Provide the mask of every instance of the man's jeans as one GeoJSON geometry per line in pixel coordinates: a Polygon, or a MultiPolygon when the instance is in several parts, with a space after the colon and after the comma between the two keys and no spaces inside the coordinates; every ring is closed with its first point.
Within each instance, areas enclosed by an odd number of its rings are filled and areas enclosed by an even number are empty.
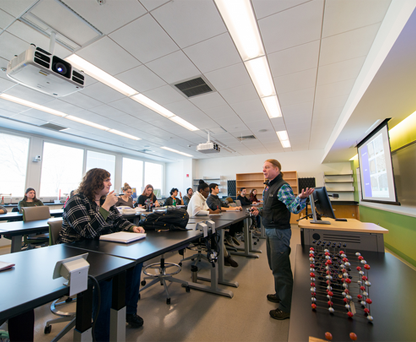
{"type": "Polygon", "coordinates": [[[279,309],[285,312],[290,312],[292,295],[293,281],[293,276],[289,257],[291,249],[290,248],[291,229],[283,229],[268,228],[265,229],[267,237],[267,253],[269,266],[272,271],[275,281],[275,293],[280,298],[279,309]]]}

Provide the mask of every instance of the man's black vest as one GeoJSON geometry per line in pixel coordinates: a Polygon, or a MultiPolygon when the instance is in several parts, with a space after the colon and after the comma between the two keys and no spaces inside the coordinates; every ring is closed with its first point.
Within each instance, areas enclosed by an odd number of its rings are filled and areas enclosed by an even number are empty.
{"type": "Polygon", "coordinates": [[[278,192],[283,185],[288,183],[283,180],[281,172],[276,178],[269,182],[265,183],[267,186],[263,194],[263,202],[262,221],[265,228],[290,229],[290,220],[291,214],[289,210],[287,209],[285,204],[278,199],[278,192]]]}

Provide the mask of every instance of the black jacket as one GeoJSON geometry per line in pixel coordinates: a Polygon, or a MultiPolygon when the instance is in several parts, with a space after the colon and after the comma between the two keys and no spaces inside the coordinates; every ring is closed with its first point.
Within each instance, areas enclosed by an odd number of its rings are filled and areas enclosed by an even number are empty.
{"type": "Polygon", "coordinates": [[[265,183],[267,186],[264,192],[263,205],[263,209],[259,212],[263,219],[262,222],[265,228],[290,229],[290,218],[291,214],[284,203],[279,200],[277,195],[282,185],[287,184],[282,178],[280,173],[276,178],[269,182],[265,183]]]}

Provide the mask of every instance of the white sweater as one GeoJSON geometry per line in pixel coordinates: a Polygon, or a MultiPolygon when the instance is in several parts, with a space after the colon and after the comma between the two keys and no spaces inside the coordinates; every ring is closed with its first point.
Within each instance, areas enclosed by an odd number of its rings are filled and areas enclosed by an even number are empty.
{"type": "Polygon", "coordinates": [[[209,215],[208,206],[205,198],[200,192],[196,192],[191,198],[188,204],[187,209],[188,213],[190,217],[198,215],[209,215]]]}

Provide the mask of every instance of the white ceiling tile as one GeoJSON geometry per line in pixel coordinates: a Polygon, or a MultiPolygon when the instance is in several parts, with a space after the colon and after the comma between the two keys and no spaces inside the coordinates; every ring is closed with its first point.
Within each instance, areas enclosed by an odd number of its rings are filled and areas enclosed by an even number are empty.
{"type": "Polygon", "coordinates": [[[0,92],[4,92],[8,89],[17,85],[17,83],[12,81],[13,80],[2,78],[0,78],[0,92]]]}
{"type": "Polygon", "coordinates": [[[321,66],[338,62],[359,57],[366,56],[371,47],[379,28],[380,24],[374,24],[366,27],[347,32],[334,36],[332,36],[322,39],[320,59],[319,63],[321,66]]]}
{"type": "Polygon", "coordinates": [[[318,64],[319,51],[320,45],[319,41],[314,41],[270,54],[268,56],[271,71],[274,78],[283,75],[298,72],[309,69],[316,68],[318,64]]]}
{"type": "Polygon", "coordinates": [[[356,79],[360,71],[365,60],[365,56],[347,60],[337,63],[330,64],[322,66],[319,68],[317,84],[321,85],[349,79],[356,79]]]}
{"type": "MultiPolygon", "coordinates": [[[[14,17],[4,11],[0,9],[0,30],[2,30],[4,29],[14,21],[15,19],[14,17]]],[[[1,7],[1,3],[0,1],[0,5],[1,7]]]]}
{"type": "Polygon", "coordinates": [[[317,70],[315,67],[314,69],[310,69],[299,72],[288,74],[274,78],[275,85],[277,94],[283,94],[287,92],[297,91],[302,89],[315,87],[316,84],[317,70]]]}
{"type": "Polygon", "coordinates": [[[312,113],[314,103],[312,102],[302,102],[298,103],[293,103],[293,104],[282,107],[283,116],[285,119],[294,116],[298,117],[303,115],[308,114],[308,115],[312,113]]]}
{"type": "Polygon", "coordinates": [[[204,112],[210,117],[215,120],[220,120],[223,118],[236,118],[237,116],[236,114],[231,107],[226,104],[227,105],[220,106],[204,109],[204,112]]]}
{"type": "Polygon", "coordinates": [[[82,21],[78,18],[68,9],[57,1],[53,0],[42,0],[36,4],[30,12],[36,16],[49,26],[49,28],[55,30],[64,36],[70,39],[81,46],[90,41],[100,36],[93,28],[82,21]]]}
{"type": "MultiPolygon", "coordinates": [[[[278,94],[278,96],[281,106],[281,108],[284,108],[286,106],[293,105],[298,103],[311,102],[314,100],[314,92],[315,88],[309,88],[307,89],[302,89],[298,91],[295,91],[282,94],[278,94]]],[[[283,109],[282,109],[283,115],[284,115],[283,109]]]]}
{"type": "Polygon", "coordinates": [[[353,30],[362,27],[377,23],[382,21],[390,5],[391,0],[368,0],[364,1],[356,0],[339,0],[335,1],[326,1],[325,5],[325,9],[322,35],[324,38],[330,36],[353,30]]]}
{"type": "Polygon", "coordinates": [[[139,92],[144,92],[155,88],[160,87],[166,84],[162,79],[146,67],[147,66],[142,65],[137,67],[116,75],[117,79],[125,83],[131,87],[139,92]]]}
{"type": "Polygon", "coordinates": [[[142,17],[120,28],[108,36],[143,63],[146,63],[178,50],[177,46],[168,35],[152,17],[151,15],[147,14],[142,17]]]}
{"type": "Polygon", "coordinates": [[[234,104],[242,101],[253,100],[258,98],[258,95],[255,89],[253,84],[246,84],[244,85],[239,86],[232,88],[224,89],[221,93],[221,94],[226,101],[230,104],[234,104]]]}
{"type": "Polygon", "coordinates": [[[286,130],[285,122],[283,118],[284,117],[280,117],[276,118],[270,119],[271,122],[275,132],[278,131],[282,130],[286,130]]]}
{"type": "Polygon", "coordinates": [[[29,46],[27,43],[19,38],[12,35],[6,31],[4,31],[0,36],[0,45],[1,47],[0,52],[0,56],[7,60],[8,61],[12,59],[15,55],[18,55],[27,50],[29,46]]]}
{"type": "Polygon", "coordinates": [[[268,116],[260,100],[258,98],[248,101],[243,101],[236,103],[232,104],[231,106],[240,118],[247,122],[257,121],[264,120],[268,119],[268,116]]]}
{"type": "Polygon", "coordinates": [[[338,107],[332,107],[329,109],[327,109],[319,111],[315,110],[313,113],[313,119],[319,119],[334,118],[338,119],[344,107],[342,105],[338,107]]]}
{"type": "Polygon", "coordinates": [[[102,103],[88,96],[81,94],[83,93],[78,92],[67,96],[63,98],[62,97],[62,101],[67,102],[79,107],[86,109],[94,108],[98,106],[102,105],[102,103]]]}
{"type": "Polygon", "coordinates": [[[26,11],[38,1],[39,0],[23,0],[15,1],[5,0],[1,0],[0,3],[0,8],[11,15],[12,15],[17,18],[18,17],[26,11]]]}
{"type": "Polygon", "coordinates": [[[20,114],[15,114],[12,118],[17,120],[32,124],[37,125],[42,125],[47,123],[48,121],[36,118],[36,117],[25,115],[22,113],[18,113],[20,114]]]}
{"type": "Polygon", "coordinates": [[[348,98],[349,95],[342,95],[340,96],[328,98],[320,97],[322,98],[316,98],[314,106],[314,111],[316,112],[332,110],[336,110],[341,106],[343,107],[348,98]]]}
{"type": "Polygon", "coordinates": [[[107,105],[100,105],[102,106],[95,107],[90,109],[90,111],[106,117],[114,121],[119,122],[127,122],[128,124],[129,120],[135,119],[129,114],[125,113],[107,105]]]}
{"type": "Polygon", "coordinates": [[[312,117],[312,113],[310,112],[308,113],[304,113],[296,115],[285,116],[285,118],[284,119],[286,124],[292,123],[309,124],[311,123],[312,117]]]}
{"type": "Polygon", "coordinates": [[[349,94],[355,82],[355,79],[347,79],[349,80],[345,80],[333,83],[321,85],[318,85],[316,89],[316,98],[327,98],[336,97],[349,94]]]}
{"type": "Polygon", "coordinates": [[[146,64],[147,67],[164,80],[168,83],[177,83],[180,81],[186,80],[200,75],[200,72],[184,53],[182,51],[178,51],[153,61],[146,64]]]}
{"type": "Polygon", "coordinates": [[[0,109],[2,109],[4,111],[11,113],[18,113],[29,110],[29,107],[24,106],[16,103],[5,100],[4,100],[0,98],[0,109]]]}
{"type": "Polygon", "coordinates": [[[214,86],[217,91],[235,87],[240,85],[247,84],[251,83],[251,80],[242,62],[221,69],[206,73],[205,75],[210,83],[214,86]]]}
{"type": "Polygon", "coordinates": [[[139,118],[143,117],[149,114],[150,113],[154,113],[154,112],[137,102],[129,98],[125,98],[120,100],[109,103],[108,105],[115,108],[139,118]]]}
{"type": "Polygon", "coordinates": [[[323,7],[323,0],[315,0],[317,1],[308,2],[304,4],[270,16],[258,21],[265,48],[268,53],[271,53],[320,39],[323,7]]]}
{"type": "Polygon", "coordinates": [[[57,119],[57,116],[41,111],[34,109],[30,109],[20,114],[24,114],[26,116],[31,117],[47,122],[51,122],[57,119]]]}
{"type": "Polygon", "coordinates": [[[125,96],[122,94],[102,83],[98,82],[94,84],[83,89],[83,94],[104,103],[108,103],[114,101],[124,98],[125,96]]]}
{"type": "Polygon", "coordinates": [[[179,101],[183,101],[184,97],[177,91],[172,88],[171,86],[167,85],[161,87],[144,92],[143,94],[159,104],[163,106],[168,104],[171,103],[179,101]]]}
{"type": "Polygon", "coordinates": [[[139,0],[144,7],[149,11],[151,11],[156,8],[166,3],[172,1],[170,0],[139,0]]]}
{"type": "Polygon", "coordinates": [[[197,1],[171,1],[151,12],[152,14],[164,29],[182,49],[183,48],[210,38],[227,31],[221,17],[218,12],[213,1],[209,0],[199,0],[197,1]]]}
{"type": "Polygon", "coordinates": [[[84,109],[79,107],[63,101],[60,99],[55,99],[47,103],[47,107],[50,108],[60,111],[67,114],[75,114],[80,112],[84,110],[84,109]]]}
{"type": "Polygon", "coordinates": [[[12,116],[16,114],[16,112],[14,111],[8,110],[7,108],[3,108],[3,100],[0,100],[0,117],[7,117],[7,118],[12,116]]]}
{"type": "Polygon", "coordinates": [[[185,54],[189,57],[199,70],[200,70],[204,73],[223,68],[234,64],[241,63],[241,59],[231,38],[228,33],[225,33],[220,35],[193,45],[183,50],[185,54]]]}
{"type": "Polygon", "coordinates": [[[204,111],[211,108],[216,107],[227,105],[227,104],[220,94],[216,92],[212,92],[210,93],[209,93],[198,96],[193,97],[189,99],[189,101],[196,105],[199,108],[204,111]]]}
{"type": "Polygon", "coordinates": [[[95,1],[65,0],[65,3],[105,34],[107,34],[122,26],[140,16],[146,13],[146,9],[136,0],[122,0],[122,3],[115,1],[107,1],[101,6],[95,1]]]}
{"type": "Polygon", "coordinates": [[[107,37],[104,37],[99,40],[76,52],[76,54],[85,59],[99,68],[112,75],[120,73],[137,66],[141,64],[140,62],[118,45],[112,40],[107,37]]]}
{"type": "MultiPolygon", "coordinates": [[[[50,39],[44,35],[22,22],[16,20],[8,29],[7,31],[28,43],[26,50],[29,46],[29,44],[34,44],[38,47],[50,52],[49,50],[50,44],[50,39]]],[[[63,59],[70,55],[71,51],[64,47],[57,42],[55,45],[55,48],[53,54],[63,59]]]]}
{"type": "Polygon", "coordinates": [[[272,0],[252,0],[254,11],[257,18],[258,19],[269,16],[272,14],[286,10],[292,7],[294,7],[311,0],[278,0],[280,1],[272,0]]]}

